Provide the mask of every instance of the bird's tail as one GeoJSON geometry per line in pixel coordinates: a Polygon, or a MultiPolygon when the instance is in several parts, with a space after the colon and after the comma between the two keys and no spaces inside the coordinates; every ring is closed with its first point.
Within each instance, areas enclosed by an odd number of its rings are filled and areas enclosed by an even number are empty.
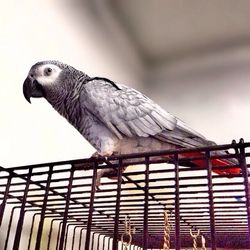
{"type": "MultiPolygon", "coordinates": [[[[240,174],[241,170],[240,167],[236,166],[239,164],[236,160],[232,159],[228,159],[212,158],[211,161],[212,167],[221,167],[221,169],[215,168],[217,169],[213,169],[213,173],[214,172],[220,175],[228,175],[228,177],[233,177],[238,174],[240,174]],[[222,168],[225,167],[228,166],[228,167],[229,168],[222,168]],[[229,166],[233,166],[231,167],[230,168],[229,166]]],[[[204,155],[202,153],[198,152],[191,152],[189,153],[183,153],[182,156],[188,158],[193,158],[204,157],[204,155]]],[[[206,168],[206,163],[205,159],[195,159],[190,161],[196,166],[202,168],[206,168]]]]}

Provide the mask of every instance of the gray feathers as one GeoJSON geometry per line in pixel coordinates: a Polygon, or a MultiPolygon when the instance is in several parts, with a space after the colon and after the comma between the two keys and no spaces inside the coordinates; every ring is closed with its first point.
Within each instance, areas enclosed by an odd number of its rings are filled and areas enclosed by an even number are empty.
{"type": "Polygon", "coordinates": [[[49,101],[51,105],[73,125],[98,151],[109,154],[119,148],[125,148],[130,149],[131,145],[141,145],[140,140],[152,146],[152,151],[156,148],[167,148],[164,146],[185,147],[192,147],[208,145],[209,141],[195,131],[190,128],[183,122],[163,109],[143,94],[131,88],[113,82],[105,78],[96,77],[91,78],[82,72],[70,66],[57,61],[46,61],[35,64],[31,69],[30,74],[25,82],[30,84],[23,89],[30,91],[25,93],[26,97],[32,97],[32,89],[27,89],[32,85],[34,89],[34,83],[40,81],[39,86],[43,89],[44,97],[49,101]],[[49,75],[44,74],[44,69],[54,66],[53,75],[49,75]]]}
{"type": "Polygon", "coordinates": [[[131,88],[121,85],[117,85],[117,88],[105,80],[95,79],[86,83],[81,94],[81,103],[88,109],[107,127],[120,139],[124,137],[148,137],[153,136],[159,140],[184,147],[203,146],[206,141],[204,137],[188,127],[181,121],[160,107],[151,100],[139,92],[131,88]]]}
{"type": "MultiPolygon", "coordinates": [[[[145,96],[133,89],[119,85],[120,90],[118,90],[108,83],[109,82],[93,80],[85,84],[81,97],[81,102],[89,109],[106,125],[110,128],[107,122],[111,123],[122,135],[127,137],[138,136],[146,137],[150,135],[154,135],[164,130],[173,130],[175,127],[177,122],[176,118],[162,109],[145,96]]],[[[113,130],[115,134],[117,132],[113,130]]]]}

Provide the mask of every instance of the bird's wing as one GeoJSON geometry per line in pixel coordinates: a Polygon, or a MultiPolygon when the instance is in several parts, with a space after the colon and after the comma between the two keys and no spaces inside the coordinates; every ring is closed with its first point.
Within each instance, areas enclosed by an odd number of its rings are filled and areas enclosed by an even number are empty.
{"type": "Polygon", "coordinates": [[[84,106],[87,109],[107,127],[120,138],[127,137],[145,137],[152,136],[160,140],[178,145],[183,147],[192,146],[189,140],[194,141],[194,146],[198,146],[196,144],[197,139],[203,141],[205,138],[193,130],[188,127],[181,121],[171,114],[167,112],[143,94],[131,88],[121,85],[116,84],[106,79],[97,78],[97,79],[90,80],[85,84],[81,94],[81,102],[84,106]],[[185,143],[185,138],[182,137],[187,137],[187,141],[185,143]]]}

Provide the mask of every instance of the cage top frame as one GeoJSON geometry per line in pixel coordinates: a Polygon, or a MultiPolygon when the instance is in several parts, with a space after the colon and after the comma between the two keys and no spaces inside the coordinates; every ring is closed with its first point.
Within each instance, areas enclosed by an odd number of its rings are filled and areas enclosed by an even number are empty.
{"type": "MultiPolygon", "coordinates": [[[[12,245],[16,250],[19,246],[26,217],[28,213],[34,218],[39,217],[39,223],[34,242],[36,250],[40,248],[45,221],[51,218],[51,229],[56,220],[60,222],[57,245],[58,249],[64,249],[67,243],[69,228],[80,228],[86,232],[84,245],[85,249],[92,249],[94,240],[93,231],[96,235],[104,235],[112,239],[110,246],[113,250],[118,248],[120,238],[124,230],[124,224],[125,216],[130,216],[132,225],[136,228],[132,243],[144,249],[155,248],[162,248],[164,229],[164,210],[169,211],[172,228],[170,232],[171,246],[177,249],[192,245],[192,240],[189,233],[190,227],[194,230],[200,229],[212,249],[219,247],[226,247],[245,248],[249,247],[249,239],[250,225],[248,167],[247,160],[250,155],[249,151],[250,143],[237,143],[207,147],[115,156],[104,158],[94,158],[32,165],[16,167],[6,169],[1,166],[0,187],[1,200],[0,213],[0,222],[6,230],[5,242],[8,246],[12,245]],[[211,158],[216,157],[210,153],[222,150],[228,150],[233,152],[218,156],[222,159],[237,159],[242,172],[230,180],[226,176],[213,174],[212,170],[220,167],[211,166],[211,158]],[[105,180],[98,192],[95,187],[97,170],[110,167],[117,168],[117,180],[105,180]],[[184,162],[189,162],[195,159],[203,159],[206,163],[206,169],[198,169],[192,166],[184,167],[180,166],[184,162]],[[18,220],[15,232],[15,236],[11,242],[8,233],[13,225],[12,219],[14,213],[18,213],[18,220]],[[122,166],[127,161],[133,165],[139,165],[135,172],[132,167],[122,174],[122,166]],[[180,158],[181,153],[202,152],[202,156],[180,158]],[[166,164],[166,159],[155,160],[154,156],[171,155],[171,160],[166,164]],[[11,208],[10,219],[6,221],[6,208],[11,208]]],[[[32,230],[30,230],[29,247],[32,242],[32,230]]],[[[234,166],[223,167],[229,168],[234,166]]]]}

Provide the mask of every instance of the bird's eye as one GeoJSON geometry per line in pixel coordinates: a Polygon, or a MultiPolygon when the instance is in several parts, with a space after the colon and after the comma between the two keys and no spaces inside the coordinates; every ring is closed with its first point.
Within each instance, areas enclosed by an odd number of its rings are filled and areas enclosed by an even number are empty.
{"type": "Polygon", "coordinates": [[[52,69],[48,67],[49,68],[45,68],[44,72],[46,76],[47,74],[47,76],[51,75],[52,71],[52,69]]]}

